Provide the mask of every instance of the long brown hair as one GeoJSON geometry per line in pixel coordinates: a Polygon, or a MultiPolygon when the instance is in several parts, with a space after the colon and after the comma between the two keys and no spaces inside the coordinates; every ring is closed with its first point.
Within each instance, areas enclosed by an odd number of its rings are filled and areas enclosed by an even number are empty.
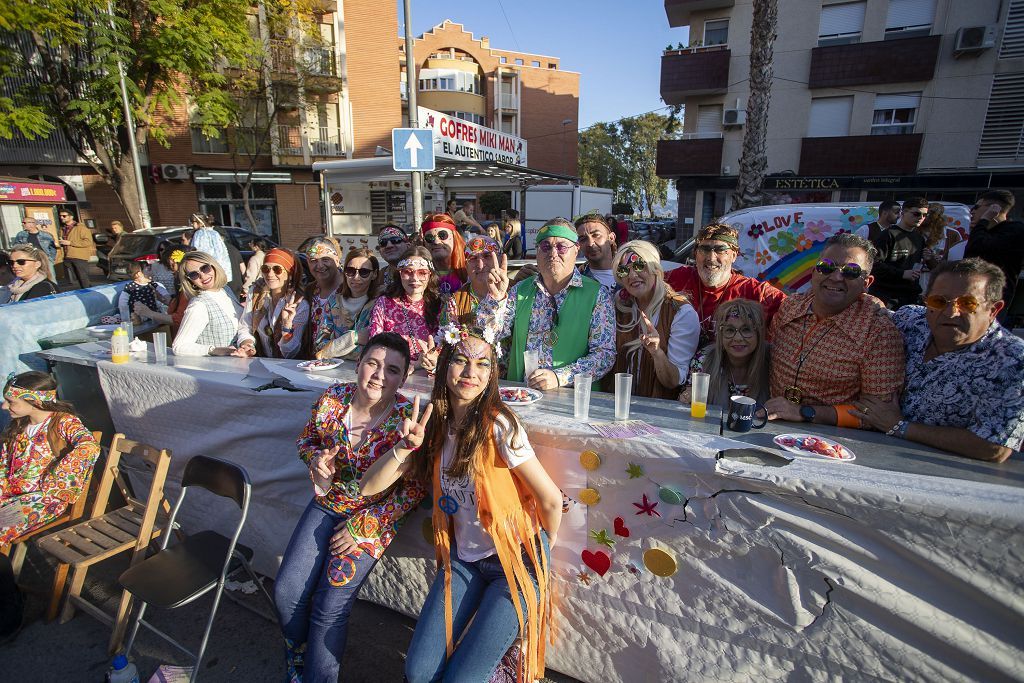
{"type": "Polygon", "coordinates": [[[748,323],[754,328],[757,347],[750,358],[748,374],[748,395],[758,400],[766,399],[769,389],[768,376],[769,353],[766,332],[766,325],[762,306],[757,302],[748,299],[740,298],[725,302],[718,306],[714,314],[715,340],[705,359],[703,371],[711,375],[708,402],[717,405],[722,405],[729,397],[729,368],[728,355],[725,350],[725,340],[719,329],[732,315],[744,323],[748,323]]]}
{"type": "MultiPolygon", "coordinates": [[[[424,317],[427,327],[435,331],[438,326],[440,313],[443,303],[440,293],[438,276],[431,265],[424,297],[424,317]]],[[[396,273],[384,295],[393,299],[401,299],[406,293],[400,275],[396,273]]],[[[429,250],[421,246],[414,246],[403,255],[402,259],[417,258],[423,258],[428,264],[432,264],[432,258],[429,250]]]]}
{"type": "Polygon", "coordinates": [[[519,423],[514,413],[501,401],[498,386],[498,359],[492,346],[489,352],[491,370],[486,387],[469,407],[461,424],[453,424],[447,379],[450,365],[456,353],[456,346],[445,344],[439,357],[435,384],[431,396],[433,415],[426,428],[422,447],[423,453],[414,459],[410,474],[423,483],[432,481],[434,457],[440,457],[445,437],[450,430],[455,434],[456,444],[455,453],[446,471],[450,477],[455,478],[474,474],[478,468],[478,459],[482,457],[484,440],[494,438],[494,423],[501,417],[511,430],[502,437],[511,440],[514,446],[519,440],[519,423]]]}
{"type": "Polygon", "coordinates": [[[345,274],[345,269],[354,258],[364,258],[368,259],[374,271],[374,275],[370,279],[369,287],[366,294],[371,301],[376,296],[377,282],[376,276],[380,266],[377,258],[369,248],[361,247],[352,249],[346,254],[342,268],[342,283],[340,289],[341,296],[346,299],[352,298],[352,291],[348,284],[347,277],[345,274]]]}
{"type": "MultiPolygon", "coordinates": [[[[51,375],[36,371],[29,371],[10,378],[5,383],[3,391],[5,396],[11,386],[34,391],[56,391],[58,385],[51,375]]],[[[67,444],[59,434],[58,419],[51,419],[47,429],[47,442],[55,456],[42,476],[47,476],[67,454],[67,444]]],[[[29,423],[29,417],[12,418],[0,434],[0,441],[9,454],[15,446],[15,441],[29,423]]],[[[77,415],[74,407],[68,402],[59,400],[41,401],[23,399],[30,405],[38,409],[55,413],[77,415]]]]}
{"type": "Polygon", "coordinates": [[[929,213],[917,230],[925,237],[926,246],[930,248],[934,247],[945,237],[946,225],[946,219],[944,215],[944,206],[940,203],[934,202],[928,205],[929,213]]]}

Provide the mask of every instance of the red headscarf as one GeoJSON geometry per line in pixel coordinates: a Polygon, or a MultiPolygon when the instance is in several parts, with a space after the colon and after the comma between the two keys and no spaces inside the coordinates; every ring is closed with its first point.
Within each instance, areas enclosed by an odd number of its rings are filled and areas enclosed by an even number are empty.
{"type": "Polygon", "coordinates": [[[450,215],[443,213],[428,214],[421,225],[421,231],[423,235],[432,230],[439,229],[447,229],[452,233],[454,246],[449,259],[448,269],[458,275],[463,281],[467,280],[465,250],[465,243],[457,228],[454,220],[450,215]]]}

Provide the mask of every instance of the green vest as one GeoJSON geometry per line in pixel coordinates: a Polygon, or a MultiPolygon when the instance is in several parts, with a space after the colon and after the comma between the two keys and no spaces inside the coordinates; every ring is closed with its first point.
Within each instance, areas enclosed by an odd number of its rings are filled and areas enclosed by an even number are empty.
{"type": "MultiPolygon", "coordinates": [[[[556,329],[557,341],[552,351],[553,368],[560,368],[576,361],[588,353],[590,325],[600,289],[600,283],[584,276],[581,287],[571,287],[559,310],[559,323],[556,329]]],[[[509,381],[524,382],[524,354],[528,337],[533,305],[537,290],[536,275],[523,281],[517,286],[515,314],[507,377],[509,381]]],[[[593,386],[599,390],[597,383],[601,378],[595,376],[593,386]]]]}

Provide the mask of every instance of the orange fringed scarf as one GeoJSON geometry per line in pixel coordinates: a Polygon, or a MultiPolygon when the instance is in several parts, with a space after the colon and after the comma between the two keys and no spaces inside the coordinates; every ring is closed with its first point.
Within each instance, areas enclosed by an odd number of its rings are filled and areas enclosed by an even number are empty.
{"type": "MultiPolygon", "coordinates": [[[[486,440],[483,455],[476,460],[475,487],[479,519],[484,530],[491,536],[508,583],[520,626],[520,635],[523,640],[522,655],[517,679],[520,683],[531,682],[544,677],[545,645],[551,608],[551,598],[549,590],[550,567],[539,537],[541,526],[533,496],[512,473],[499,453],[493,439],[486,440]],[[523,557],[524,551],[532,563],[538,584],[535,588],[523,557]],[[525,619],[519,596],[524,598],[527,608],[525,619]]],[[[447,657],[451,656],[454,650],[450,561],[451,517],[434,504],[432,517],[437,563],[445,571],[445,608],[447,657]]],[[[439,500],[442,494],[440,485],[441,455],[437,452],[434,464],[433,491],[434,501],[439,500]]]]}

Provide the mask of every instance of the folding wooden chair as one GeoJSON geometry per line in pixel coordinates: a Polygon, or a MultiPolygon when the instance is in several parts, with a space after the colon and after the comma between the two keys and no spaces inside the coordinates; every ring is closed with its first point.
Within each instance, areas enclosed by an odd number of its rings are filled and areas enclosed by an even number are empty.
{"type": "MultiPolygon", "coordinates": [[[[64,514],[44,525],[25,533],[10,544],[0,545],[0,554],[10,557],[15,579],[19,577],[26,554],[28,546],[27,542],[42,533],[52,531],[60,526],[77,521],[82,518],[85,512],[93,471],[91,469],[86,475],[79,498],[65,510],[64,514]]],[[[97,444],[101,443],[102,433],[95,430],[92,435],[97,444]]]]}
{"type": "Polygon", "coordinates": [[[134,565],[143,559],[149,543],[163,531],[156,522],[160,512],[165,519],[171,510],[163,491],[172,452],[127,439],[120,433],[114,436],[90,517],[87,521],[49,535],[38,542],[38,547],[56,558],[60,562],[55,579],[48,618],[55,616],[69,566],[73,571],[59,622],[64,623],[72,618],[77,607],[114,628],[109,645],[111,652],[118,648],[123,638],[132,599],[128,591],[123,593],[116,613],[113,617],[80,596],[88,569],[92,565],[130,550],[132,554],[130,564],[134,565]],[[122,474],[121,458],[126,455],[136,458],[151,472],[152,479],[146,501],[142,502],[133,496],[122,474]],[[116,481],[126,505],[106,513],[111,488],[116,481]]]}

